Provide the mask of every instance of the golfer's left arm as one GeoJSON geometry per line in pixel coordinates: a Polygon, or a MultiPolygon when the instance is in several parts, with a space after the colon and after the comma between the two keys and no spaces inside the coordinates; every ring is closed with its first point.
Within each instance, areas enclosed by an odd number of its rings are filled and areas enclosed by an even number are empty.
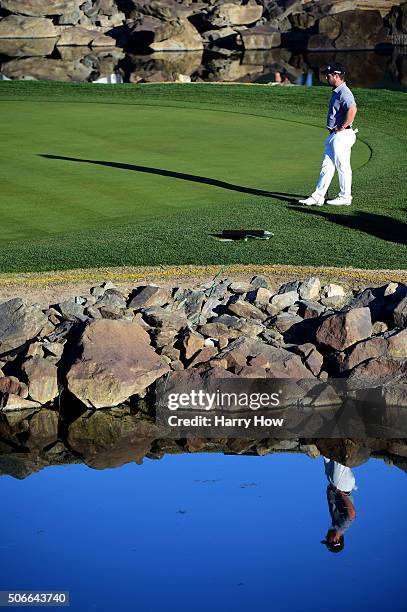
{"type": "Polygon", "coordinates": [[[351,125],[355,117],[357,112],[357,107],[355,103],[354,105],[350,106],[347,112],[343,123],[341,127],[337,127],[337,131],[341,131],[345,129],[350,125],[351,125]]]}

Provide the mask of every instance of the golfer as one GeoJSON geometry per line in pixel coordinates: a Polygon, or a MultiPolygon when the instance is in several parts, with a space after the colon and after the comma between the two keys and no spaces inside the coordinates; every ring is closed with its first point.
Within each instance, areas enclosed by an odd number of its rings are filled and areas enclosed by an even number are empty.
{"type": "Polygon", "coordinates": [[[325,197],[335,172],[335,167],[338,172],[340,192],[335,199],[327,200],[327,204],[339,206],[344,205],[349,206],[352,201],[352,172],[350,160],[351,156],[351,149],[356,140],[356,132],[352,129],[352,124],[357,112],[357,108],[353,94],[345,83],[345,69],[343,65],[334,63],[327,66],[324,72],[327,81],[333,89],[330,100],[327,121],[327,127],[330,133],[325,142],[325,151],[320,176],[314,193],[309,197],[298,202],[310,206],[322,206],[325,201],[325,197]]]}
{"type": "Polygon", "coordinates": [[[327,490],[327,498],[328,506],[332,521],[332,525],[326,535],[326,539],[321,542],[326,545],[328,551],[336,553],[344,549],[344,533],[352,524],[356,517],[356,511],[353,502],[352,491],[357,488],[354,475],[351,469],[333,460],[323,457],[324,463],[325,473],[329,483],[327,490]]]}

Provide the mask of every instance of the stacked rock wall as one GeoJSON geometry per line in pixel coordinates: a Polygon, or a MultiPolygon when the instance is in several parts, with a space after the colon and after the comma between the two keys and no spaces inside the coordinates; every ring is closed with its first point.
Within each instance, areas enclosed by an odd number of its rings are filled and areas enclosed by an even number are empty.
{"type": "Polygon", "coordinates": [[[338,377],[360,382],[383,384],[384,402],[405,403],[407,395],[407,285],[392,283],[355,294],[334,283],[321,284],[318,278],[289,283],[273,290],[263,277],[254,277],[250,283],[225,279],[200,285],[191,289],[177,288],[170,289],[149,285],[136,288],[127,295],[106,284],[92,288],[88,294],[73,297],[45,309],[17,297],[0,303],[0,402],[4,411],[54,406],[63,398],[73,398],[84,406],[96,409],[115,406],[136,397],[144,397],[164,375],[183,378],[185,382],[201,377],[231,376],[241,378],[286,378],[324,381],[338,377]],[[397,396],[394,385],[387,389],[385,381],[393,383],[397,377],[400,384],[397,396]]]}
{"type": "Polygon", "coordinates": [[[0,38],[56,38],[59,45],[86,45],[97,46],[115,44],[155,50],[199,50],[208,45],[249,49],[270,49],[290,40],[306,44],[310,35],[312,49],[322,45],[338,49],[367,47],[372,48],[378,44],[391,42],[391,35],[405,33],[406,4],[399,1],[360,2],[353,0],[250,0],[246,2],[235,0],[200,0],[196,1],[156,0],[69,0],[65,2],[45,0],[0,0],[0,38]]]}

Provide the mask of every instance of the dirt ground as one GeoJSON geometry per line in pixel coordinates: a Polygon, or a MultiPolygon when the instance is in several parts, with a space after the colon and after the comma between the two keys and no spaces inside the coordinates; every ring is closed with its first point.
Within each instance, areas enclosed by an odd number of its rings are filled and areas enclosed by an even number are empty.
{"type": "Polygon", "coordinates": [[[318,276],[323,283],[335,282],[349,289],[360,289],[379,286],[392,281],[407,283],[407,270],[363,270],[351,268],[336,268],[275,265],[236,265],[226,266],[172,266],[133,268],[84,269],[65,271],[55,271],[25,274],[0,274],[0,302],[16,297],[24,297],[28,302],[40,304],[44,307],[61,301],[71,296],[86,295],[92,286],[110,281],[123,293],[128,293],[136,286],[152,283],[167,287],[192,287],[212,279],[229,278],[234,281],[249,280],[255,275],[262,275],[266,277],[274,291],[282,284],[294,280],[301,280],[310,276],[318,276]]]}

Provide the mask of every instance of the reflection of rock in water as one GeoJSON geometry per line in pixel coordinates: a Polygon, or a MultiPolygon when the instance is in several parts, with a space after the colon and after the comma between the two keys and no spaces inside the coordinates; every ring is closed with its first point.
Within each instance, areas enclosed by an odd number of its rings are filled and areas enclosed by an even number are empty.
{"type": "Polygon", "coordinates": [[[347,79],[353,86],[360,87],[377,87],[383,85],[386,80],[385,76],[389,69],[390,57],[387,55],[374,54],[370,52],[360,52],[352,54],[344,52],[335,52],[331,53],[308,53],[307,60],[313,71],[317,74],[330,62],[338,62],[344,64],[347,69],[347,79]]]}
{"type": "Polygon", "coordinates": [[[1,67],[1,72],[10,79],[23,79],[27,78],[42,80],[77,81],[81,82],[103,78],[107,78],[116,71],[120,61],[124,56],[123,52],[118,48],[100,49],[91,49],[87,47],[58,47],[58,51],[54,51],[54,41],[45,39],[45,41],[18,41],[14,40],[0,41],[0,53],[10,56],[12,51],[15,59],[4,61],[1,67]],[[38,57],[42,51],[52,57],[38,57]]]}
{"type": "Polygon", "coordinates": [[[52,54],[55,46],[55,39],[51,38],[42,38],[40,39],[0,39],[0,55],[5,55],[11,58],[26,57],[44,57],[52,54]]]}
{"type": "Polygon", "coordinates": [[[127,79],[131,82],[174,81],[178,79],[180,75],[186,75],[191,77],[200,67],[202,60],[202,51],[196,51],[192,52],[173,52],[169,53],[163,52],[158,52],[148,55],[137,55],[129,54],[126,58],[126,67],[127,79]]]}
{"type": "Polygon", "coordinates": [[[0,474],[8,474],[16,478],[24,478],[48,466],[82,463],[96,469],[117,467],[132,461],[141,463],[144,457],[158,459],[168,454],[203,452],[261,456],[278,452],[291,452],[307,454],[313,458],[321,454],[351,467],[364,463],[371,457],[378,457],[407,471],[407,442],[403,439],[398,440],[368,439],[361,440],[307,439],[278,440],[270,438],[260,440],[228,438],[210,439],[195,436],[179,439],[168,439],[160,436],[159,428],[146,413],[146,405],[140,403],[139,410],[125,406],[107,410],[87,411],[67,422],[51,409],[27,410],[0,414],[0,474]]]}
{"type": "Polygon", "coordinates": [[[0,39],[0,72],[5,79],[29,79],[115,83],[126,82],[198,81],[253,82],[264,83],[273,82],[277,71],[285,70],[291,83],[303,83],[305,74],[313,74],[317,82],[320,78],[319,70],[328,62],[339,61],[347,66],[350,82],[357,87],[394,87],[393,82],[406,86],[407,61],[403,46],[378,53],[364,51],[352,53],[335,51],[320,53],[313,51],[308,53],[279,48],[268,50],[233,50],[223,49],[188,52],[157,52],[149,54],[128,54],[116,47],[104,48],[81,46],[55,46],[56,38],[43,39],[0,39]]]}

